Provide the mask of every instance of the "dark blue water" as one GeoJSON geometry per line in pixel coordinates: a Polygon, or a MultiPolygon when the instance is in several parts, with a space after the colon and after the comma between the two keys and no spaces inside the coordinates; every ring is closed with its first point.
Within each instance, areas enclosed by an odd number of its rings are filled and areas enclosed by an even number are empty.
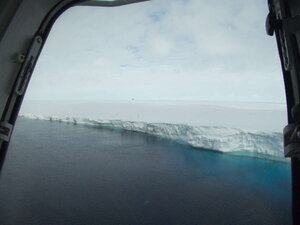
{"type": "Polygon", "coordinates": [[[107,129],[60,123],[19,118],[0,178],[0,224],[15,225],[94,225],[98,224],[109,225],[162,225],[173,224],[184,225],[209,224],[243,225],[278,224],[291,225],[290,173],[288,164],[233,156],[196,149],[170,141],[133,132],[107,129]]]}

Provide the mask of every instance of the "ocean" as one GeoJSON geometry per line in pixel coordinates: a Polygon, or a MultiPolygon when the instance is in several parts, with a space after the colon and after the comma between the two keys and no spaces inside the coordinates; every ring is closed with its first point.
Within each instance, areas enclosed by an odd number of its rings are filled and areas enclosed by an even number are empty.
{"type": "Polygon", "coordinates": [[[96,224],[111,225],[164,225],[168,224],[189,225],[211,224],[230,225],[274,225],[291,224],[291,196],[290,163],[238,156],[197,148],[165,138],[128,130],[40,120],[36,120],[20,117],[17,122],[0,178],[0,225],[15,225],[92,225],[96,224]]]}

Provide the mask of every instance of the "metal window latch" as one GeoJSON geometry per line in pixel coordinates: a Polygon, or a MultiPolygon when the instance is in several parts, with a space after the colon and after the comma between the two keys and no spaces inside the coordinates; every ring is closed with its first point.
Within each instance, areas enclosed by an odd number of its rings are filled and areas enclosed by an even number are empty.
{"type": "Polygon", "coordinates": [[[42,46],[42,42],[43,42],[42,38],[40,36],[36,36],[33,41],[29,51],[24,61],[20,71],[18,77],[17,83],[15,91],[18,95],[23,95],[25,92],[27,85],[29,81],[34,68],[35,63],[37,59],[37,57],[42,46]]]}
{"type": "Polygon", "coordinates": [[[282,21],[286,18],[284,13],[281,11],[282,5],[280,0],[269,0],[269,6],[270,12],[267,17],[265,26],[267,34],[271,36],[277,31],[280,44],[281,48],[283,64],[284,64],[284,69],[287,71],[291,69],[292,59],[292,58],[287,41],[286,29],[283,29],[282,21]]]}
{"type": "Polygon", "coordinates": [[[296,34],[299,32],[300,32],[300,16],[297,16],[289,18],[282,19],[278,19],[271,13],[269,13],[267,17],[265,27],[266,27],[266,31],[268,35],[273,36],[275,30],[280,29],[284,30],[291,33],[296,34]]]}
{"type": "Polygon", "coordinates": [[[270,12],[267,17],[266,22],[266,31],[268,35],[273,36],[274,32],[277,31],[278,37],[280,43],[284,68],[285,71],[289,71],[294,67],[295,60],[292,48],[289,43],[290,41],[291,35],[297,35],[300,31],[300,17],[299,15],[292,17],[287,16],[284,9],[284,0],[269,0],[269,6],[270,12]]]}
{"type": "Polygon", "coordinates": [[[284,129],[283,131],[284,139],[284,151],[285,157],[300,157],[300,104],[297,105],[292,108],[292,116],[295,122],[287,125],[284,129]]]}
{"type": "Polygon", "coordinates": [[[279,23],[279,19],[278,21],[273,13],[269,13],[267,16],[265,24],[266,33],[271,36],[273,36],[276,29],[279,29],[281,27],[281,23],[279,23]]]}
{"type": "Polygon", "coordinates": [[[0,121],[0,140],[7,142],[9,142],[11,136],[13,125],[9,123],[0,121]]]}

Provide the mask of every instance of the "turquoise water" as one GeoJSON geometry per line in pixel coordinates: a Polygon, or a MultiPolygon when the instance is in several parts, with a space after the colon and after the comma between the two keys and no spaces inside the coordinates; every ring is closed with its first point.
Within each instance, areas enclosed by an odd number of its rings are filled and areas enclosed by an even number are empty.
{"type": "Polygon", "coordinates": [[[0,224],[70,224],[74,225],[85,224],[189,224],[252,224],[291,224],[291,214],[290,164],[252,158],[233,156],[195,148],[160,138],[134,132],[35,120],[19,118],[0,179],[0,224]]]}

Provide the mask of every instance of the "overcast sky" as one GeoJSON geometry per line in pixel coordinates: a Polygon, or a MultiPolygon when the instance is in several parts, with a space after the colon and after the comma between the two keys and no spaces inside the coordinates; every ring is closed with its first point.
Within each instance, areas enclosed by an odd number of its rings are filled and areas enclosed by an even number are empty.
{"type": "Polygon", "coordinates": [[[270,102],[285,102],[283,82],[275,39],[266,35],[264,26],[267,13],[267,1],[255,0],[164,0],[153,1],[112,8],[90,7],[75,7],[68,10],[57,20],[50,34],[37,65],[27,92],[26,99],[59,99],[63,100],[74,99],[110,99],[114,100],[147,99],[201,100],[214,101],[247,101],[270,102]]]}

